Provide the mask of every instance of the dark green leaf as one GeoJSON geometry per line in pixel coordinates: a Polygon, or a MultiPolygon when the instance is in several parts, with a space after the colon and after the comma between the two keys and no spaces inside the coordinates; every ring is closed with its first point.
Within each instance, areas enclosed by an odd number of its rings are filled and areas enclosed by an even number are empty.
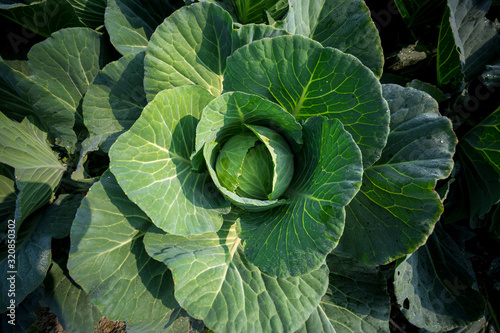
{"type": "Polygon", "coordinates": [[[460,55],[455,45],[452,28],[450,22],[450,10],[448,6],[445,6],[440,26],[437,53],[437,81],[439,85],[444,85],[451,82],[455,85],[460,85],[462,79],[462,75],[460,61],[460,55]]]}
{"type": "Polygon", "coordinates": [[[36,309],[40,306],[40,301],[43,295],[43,286],[41,286],[27,296],[24,301],[15,308],[15,320],[13,320],[14,325],[8,322],[12,320],[12,317],[6,315],[10,313],[10,309],[6,312],[2,313],[2,326],[3,332],[15,333],[19,333],[36,332],[32,329],[34,328],[37,317],[35,313],[36,309]]]}
{"type": "Polygon", "coordinates": [[[276,102],[298,119],[304,119],[316,115],[339,119],[351,134],[363,153],[363,165],[367,167],[374,163],[380,156],[382,149],[385,145],[388,132],[389,116],[387,104],[383,98],[380,83],[370,70],[364,66],[354,57],[332,48],[325,48],[313,40],[300,36],[282,36],[278,37],[262,39],[240,48],[227,61],[227,67],[224,79],[224,89],[228,91],[241,91],[253,94],[276,102]]]}
{"type": "Polygon", "coordinates": [[[61,268],[56,262],[53,262],[49,272],[44,281],[44,302],[57,317],[58,321],[67,332],[92,332],[99,322],[102,316],[98,309],[92,304],[89,297],[73,280],[66,269],[61,268]]]}
{"type": "Polygon", "coordinates": [[[327,332],[346,333],[357,332],[370,333],[389,332],[390,299],[387,293],[387,285],[386,280],[378,268],[366,266],[355,262],[351,259],[342,258],[337,256],[331,256],[327,259],[330,270],[329,288],[320,305],[297,333],[306,333],[327,332]]]}
{"type": "Polygon", "coordinates": [[[365,65],[372,70],[379,79],[382,74],[384,59],[379,34],[370,16],[370,12],[364,1],[360,0],[289,0],[290,9],[284,22],[284,28],[291,33],[309,37],[319,42],[325,47],[332,47],[355,56],[365,65]]]}
{"type": "Polygon", "coordinates": [[[241,216],[241,238],[245,240],[245,254],[252,263],[268,273],[282,277],[303,275],[319,267],[324,263],[326,255],[334,249],[338,242],[344,227],[345,207],[359,190],[362,175],[361,154],[349,133],[344,130],[340,121],[317,116],[309,118],[303,125],[304,148],[295,156],[295,172],[292,182],[284,196],[288,199],[289,203],[263,212],[252,212],[241,216]]]}
{"type": "Polygon", "coordinates": [[[95,29],[104,24],[104,15],[106,7],[106,0],[67,0],[71,5],[74,9],[76,14],[82,23],[83,22],[85,26],[90,28],[95,29]]]}
{"type": "Polygon", "coordinates": [[[492,206],[500,200],[500,107],[497,110],[470,131],[463,137],[458,146],[459,156],[462,167],[459,180],[467,190],[471,221],[482,217],[489,212],[492,206]]]}
{"type": "Polygon", "coordinates": [[[395,275],[395,291],[398,302],[401,306],[401,310],[411,323],[434,332],[450,330],[456,327],[466,326],[484,315],[485,302],[483,297],[472,285],[476,283],[471,265],[464,253],[447,233],[438,224],[426,244],[419,249],[405,260],[398,264],[395,275]]]}
{"type": "Polygon", "coordinates": [[[17,196],[15,184],[14,168],[0,162],[0,221],[2,221],[8,217],[15,212],[16,202],[17,196]]]}
{"type": "Polygon", "coordinates": [[[145,108],[140,117],[128,132],[121,135],[110,150],[110,167],[124,191],[152,220],[154,224],[168,232],[180,235],[198,234],[218,230],[222,224],[222,214],[227,213],[230,205],[216,190],[207,172],[203,173],[193,172],[190,157],[195,147],[195,132],[202,110],[214,97],[206,90],[198,86],[185,86],[160,92],[145,108]]]}
{"type": "Polygon", "coordinates": [[[439,103],[446,101],[449,97],[446,96],[440,89],[433,85],[428,83],[423,82],[417,79],[414,79],[409,83],[405,86],[410,87],[419,90],[420,90],[428,94],[439,103]]]}
{"type": "Polygon", "coordinates": [[[80,20],[71,4],[66,0],[43,0],[39,1],[29,1],[29,3],[12,1],[8,3],[4,3],[0,4],[1,13],[10,19],[38,34],[45,37],[49,37],[52,33],[64,28],[71,27],[83,27],[84,23],[80,20]]]}
{"type": "Polygon", "coordinates": [[[60,194],[54,202],[52,202],[45,212],[44,217],[44,227],[47,232],[51,234],[53,238],[61,239],[70,235],[71,226],[81,202],[84,197],[80,194],[60,194]]]}
{"type": "MultiPolygon", "coordinates": [[[[39,286],[44,279],[51,260],[51,242],[52,238],[60,238],[68,236],[75,213],[79,203],[82,199],[82,195],[62,194],[50,205],[42,208],[29,216],[18,230],[17,235],[14,262],[8,260],[14,258],[8,255],[8,243],[7,239],[0,249],[0,267],[9,277],[12,273],[16,275],[15,288],[15,294],[16,304],[18,304],[30,293],[39,286]]],[[[4,296],[0,300],[0,304],[2,308],[7,300],[8,295],[7,291],[9,286],[5,279],[1,284],[4,296]]]]}
{"type": "Polygon", "coordinates": [[[352,256],[365,263],[375,265],[387,263],[406,254],[413,252],[425,242],[443,211],[443,205],[435,189],[436,181],[448,177],[454,167],[452,158],[455,151],[456,137],[452,130],[451,121],[439,114],[437,103],[426,93],[410,88],[405,88],[395,85],[385,85],[384,96],[389,104],[391,112],[391,130],[387,144],[379,161],[370,168],[365,169],[361,190],[347,207],[346,226],[337,250],[352,256]]]}
{"type": "Polygon", "coordinates": [[[286,2],[275,0],[262,0],[258,1],[246,0],[230,0],[233,4],[234,10],[239,22],[243,24],[256,23],[267,23],[267,13],[270,9],[274,11],[270,12],[269,13],[273,19],[279,19],[284,12],[288,9],[286,2]],[[277,8],[276,6],[279,2],[283,3],[277,8]]]}
{"type": "Polygon", "coordinates": [[[437,16],[438,17],[444,7],[446,0],[425,0],[421,1],[413,0],[395,0],[398,9],[402,17],[406,23],[408,27],[411,27],[421,25],[428,23],[433,20],[437,16]]]}

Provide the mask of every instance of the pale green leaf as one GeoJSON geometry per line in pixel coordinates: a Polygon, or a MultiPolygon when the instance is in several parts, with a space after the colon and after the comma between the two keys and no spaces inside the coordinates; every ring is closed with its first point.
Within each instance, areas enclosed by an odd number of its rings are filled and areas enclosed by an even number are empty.
{"type": "MultiPolygon", "coordinates": [[[[256,96],[238,92],[230,92],[222,95],[215,99],[204,109],[202,117],[196,129],[196,151],[199,152],[204,147],[203,152],[208,169],[217,188],[234,204],[251,211],[264,210],[274,206],[284,204],[285,200],[261,200],[241,197],[231,192],[221,185],[214,170],[218,148],[232,136],[248,129],[245,124],[265,126],[282,135],[289,143],[293,151],[298,151],[302,142],[301,127],[292,116],[276,104],[256,96]]],[[[198,170],[204,162],[195,152],[192,158],[193,166],[198,170]]]]}
{"type": "Polygon", "coordinates": [[[0,108],[4,114],[11,118],[20,122],[27,117],[39,128],[43,131],[47,132],[49,139],[56,144],[61,146],[71,153],[76,149],[76,143],[77,139],[73,129],[75,118],[75,110],[59,100],[49,91],[35,82],[25,74],[11,68],[7,63],[0,59],[0,89],[2,92],[0,99],[1,104],[0,108]]]}
{"type": "Polygon", "coordinates": [[[47,139],[47,135],[26,120],[20,123],[11,120],[0,112],[0,162],[7,164],[15,168],[16,182],[17,187],[20,191],[17,198],[15,218],[17,222],[17,229],[21,225],[22,221],[33,212],[48,202],[59,185],[61,179],[66,169],[59,161],[57,156],[52,150],[48,144],[47,139]]]}
{"type": "Polygon", "coordinates": [[[263,273],[245,258],[241,241],[236,234],[235,214],[226,216],[225,223],[218,233],[206,233],[202,235],[184,237],[169,235],[154,227],[146,234],[145,243],[149,254],[168,265],[172,272],[175,283],[175,296],[179,303],[192,316],[203,320],[206,326],[216,331],[225,332],[293,332],[306,320],[319,303],[321,297],[324,293],[328,282],[326,265],[310,273],[298,277],[280,278],[263,273]]]}
{"type": "Polygon", "coordinates": [[[233,52],[239,48],[254,41],[264,38],[270,38],[289,34],[286,30],[278,29],[268,25],[260,24],[246,24],[237,29],[232,31],[232,48],[233,52]]]}
{"type": "Polygon", "coordinates": [[[140,117],[128,132],[121,135],[110,150],[110,168],[127,195],[134,202],[151,218],[154,224],[168,232],[180,235],[198,234],[218,230],[222,224],[222,214],[227,213],[229,209],[229,203],[218,193],[207,172],[201,173],[193,172],[190,157],[195,147],[195,132],[202,110],[214,97],[206,90],[198,86],[186,86],[161,92],[145,108],[140,117]]]}
{"type": "Polygon", "coordinates": [[[142,110],[147,103],[143,86],[144,72],[143,66],[144,56],[144,52],[124,56],[117,60],[106,65],[96,76],[94,80],[88,89],[83,101],[83,111],[84,121],[89,133],[89,140],[97,139],[100,146],[103,151],[108,152],[111,146],[119,135],[128,130],[135,122],[140,115],[142,110]]]}
{"type": "Polygon", "coordinates": [[[74,112],[77,125],[82,124],[81,113],[81,104],[88,87],[107,59],[104,44],[103,35],[87,28],[70,28],[57,31],[49,38],[33,46],[28,54],[29,62],[29,67],[33,75],[33,80],[39,85],[45,88],[64,104],[74,112]]]}
{"type": "Polygon", "coordinates": [[[174,5],[172,5],[170,0],[156,0],[152,1],[136,0],[108,0],[107,4],[105,20],[105,24],[106,28],[109,33],[111,42],[118,51],[123,55],[144,51],[150,38],[157,26],[163,22],[165,18],[177,9],[174,5]]]}
{"type": "MultiPolygon", "coordinates": [[[[246,125],[249,129],[253,131],[265,145],[271,155],[273,175],[272,178],[271,191],[268,196],[270,200],[278,198],[284,193],[290,184],[291,181],[294,174],[294,156],[286,140],[280,135],[274,131],[266,127],[254,125],[246,125]]],[[[258,174],[258,170],[255,170],[255,174],[258,174]]]]}
{"type": "Polygon", "coordinates": [[[173,281],[169,270],[165,265],[154,260],[146,253],[143,243],[143,236],[152,223],[145,214],[127,198],[111,173],[107,172],[92,186],[79,208],[71,229],[71,246],[68,267],[71,276],[90,297],[93,304],[106,316],[111,320],[136,321],[153,321],[163,318],[167,315],[179,311],[178,305],[173,296],[173,281]]]}
{"type": "Polygon", "coordinates": [[[256,23],[267,23],[267,13],[269,12],[273,19],[279,19],[288,8],[287,4],[282,1],[276,0],[262,0],[258,1],[246,0],[231,0],[234,10],[239,22],[243,24],[256,23]],[[281,2],[281,6],[277,7],[276,5],[281,2]]]}
{"type": "Polygon", "coordinates": [[[222,79],[226,64],[226,58],[231,54],[232,40],[232,20],[228,13],[219,6],[205,2],[201,2],[182,8],[171,15],[156,29],[146,49],[145,66],[145,89],[149,102],[160,90],[187,85],[199,85],[208,90],[212,95],[217,96],[222,92],[222,79]]]}

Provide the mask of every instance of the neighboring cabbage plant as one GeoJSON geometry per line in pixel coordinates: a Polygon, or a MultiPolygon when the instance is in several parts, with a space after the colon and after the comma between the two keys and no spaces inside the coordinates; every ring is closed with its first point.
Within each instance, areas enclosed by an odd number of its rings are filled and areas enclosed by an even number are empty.
{"type": "Polygon", "coordinates": [[[83,154],[99,146],[109,152],[110,169],[90,190],[77,213],[72,229],[68,270],[104,315],[114,320],[126,320],[130,331],[161,331],[189,315],[217,332],[319,332],[351,327],[356,331],[388,331],[390,302],[382,274],[377,267],[414,252],[427,240],[442,212],[442,202],[434,189],[437,181],[450,175],[456,140],[449,120],[439,114],[437,104],[429,95],[414,89],[379,83],[383,61],[377,32],[363,1],[311,3],[309,12],[299,2],[290,1],[291,6],[280,28],[267,25],[236,25],[229,13],[215,3],[203,2],[180,8],[159,25],[146,45],[115,46],[124,56],[106,66],[95,79],[83,101],[83,115],[91,136],[84,143],[83,154]]]}

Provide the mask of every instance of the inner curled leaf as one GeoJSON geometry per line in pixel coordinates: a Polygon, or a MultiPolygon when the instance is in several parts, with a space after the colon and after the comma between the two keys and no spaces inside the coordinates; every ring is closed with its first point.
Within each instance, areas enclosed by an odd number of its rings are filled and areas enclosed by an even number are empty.
{"type": "Polygon", "coordinates": [[[222,148],[216,160],[216,171],[222,185],[232,192],[244,197],[258,199],[266,199],[272,188],[272,177],[273,173],[271,156],[266,148],[252,132],[245,132],[231,137],[222,148]]]}
{"type": "Polygon", "coordinates": [[[226,142],[220,151],[216,161],[216,171],[218,179],[225,188],[241,197],[262,200],[275,199],[282,195],[290,183],[293,175],[293,155],[285,139],[280,135],[266,127],[254,125],[245,125],[250,131],[235,135],[226,142]]]}

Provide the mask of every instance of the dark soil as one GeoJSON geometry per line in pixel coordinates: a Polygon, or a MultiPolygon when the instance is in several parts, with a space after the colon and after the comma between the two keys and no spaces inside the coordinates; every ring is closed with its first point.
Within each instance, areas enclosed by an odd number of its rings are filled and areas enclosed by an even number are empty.
{"type": "MultiPolygon", "coordinates": [[[[35,324],[38,331],[38,333],[67,333],[62,327],[59,323],[57,318],[55,314],[51,312],[49,308],[45,307],[41,307],[36,310],[37,319],[35,324]]],[[[98,325],[99,326],[94,329],[94,333],[126,333],[126,323],[118,321],[111,321],[105,317],[102,317],[98,325]]]]}

